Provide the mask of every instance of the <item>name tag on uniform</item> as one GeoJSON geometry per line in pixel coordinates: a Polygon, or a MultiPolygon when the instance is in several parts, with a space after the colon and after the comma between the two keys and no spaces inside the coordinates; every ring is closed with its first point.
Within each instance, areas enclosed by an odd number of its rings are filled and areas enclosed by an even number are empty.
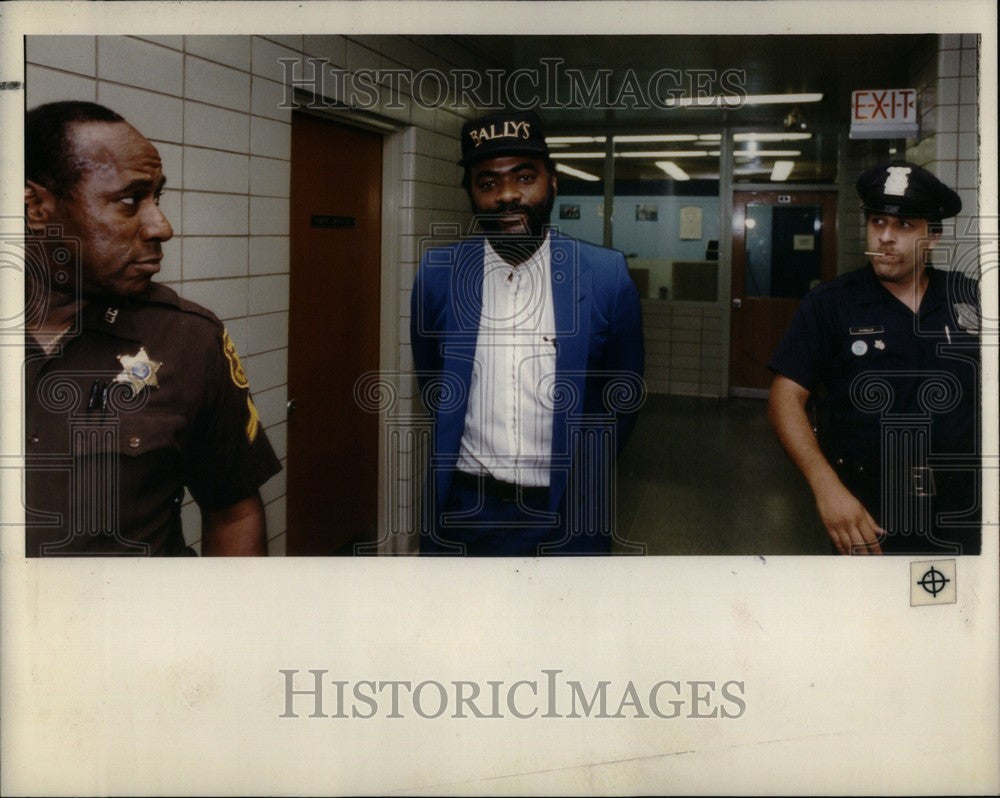
{"type": "Polygon", "coordinates": [[[884,333],[884,328],[880,326],[867,326],[863,327],[851,327],[849,331],[851,335],[867,335],[884,333]]]}

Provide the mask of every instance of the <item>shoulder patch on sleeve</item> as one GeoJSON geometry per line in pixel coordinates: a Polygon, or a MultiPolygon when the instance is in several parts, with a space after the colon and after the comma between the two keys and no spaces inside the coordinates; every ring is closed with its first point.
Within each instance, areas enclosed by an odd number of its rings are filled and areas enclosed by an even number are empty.
{"type": "Polygon", "coordinates": [[[227,330],[224,327],[222,337],[223,350],[229,364],[230,376],[233,382],[238,388],[243,389],[248,388],[249,383],[244,369],[241,363],[235,347],[227,330]]]}
{"type": "Polygon", "coordinates": [[[247,398],[248,412],[248,417],[245,430],[248,441],[252,444],[256,440],[260,425],[259,414],[248,392],[247,398]]]}

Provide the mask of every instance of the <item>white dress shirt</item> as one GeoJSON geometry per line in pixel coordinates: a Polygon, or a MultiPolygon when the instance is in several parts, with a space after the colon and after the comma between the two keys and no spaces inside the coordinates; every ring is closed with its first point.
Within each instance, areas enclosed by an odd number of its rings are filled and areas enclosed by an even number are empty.
{"type": "Polygon", "coordinates": [[[551,394],[556,370],[556,347],[554,313],[551,286],[550,238],[546,236],[538,250],[526,261],[513,267],[500,257],[487,240],[484,244],[483,300],[470,388],[470,394],[458,459],[458,469],[471,474],[488,473],[497,479],[530,487],[549,486],[553,419],[551,394]]]}

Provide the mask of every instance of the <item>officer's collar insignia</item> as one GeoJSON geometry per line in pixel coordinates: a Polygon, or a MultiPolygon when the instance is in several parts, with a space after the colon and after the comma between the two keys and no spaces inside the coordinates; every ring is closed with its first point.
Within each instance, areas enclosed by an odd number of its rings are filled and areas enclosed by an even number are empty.
{"type": "Polygon", "coordinates": [[[105,312],[104,317],[105,322],[109,324],[114,324],[117,318],[119,312],[118,308],[108,307],[105,312]]]}
{"type": "Polygon", "coordinates": [[[887,168],[887,178],[885,182],[883,192],[885,195],[904,196],[909,184],[909,180],[908,176],[911,171],[910,167],[891,166],[887,168]]]}
{"type": "Polygon", "coordinates": [[[115,377],[115,382],[129,383],[132,389],[133,396],[138,394],[144,387],[149,386],[155,388],[159,387],[156,374],[162,363],[150,359],[144,348],[140,347],[136,355],[119,355],[118,358],[123,367],[123,371],[115,377]]]}
{"type": "Polygon", "coordinates": [[[972,333],[978,333],[980,325],[978,315],[975,308],[971,305],[967,303],[953,303],[953,307],[957,324],[963,329],[972,333]]]}

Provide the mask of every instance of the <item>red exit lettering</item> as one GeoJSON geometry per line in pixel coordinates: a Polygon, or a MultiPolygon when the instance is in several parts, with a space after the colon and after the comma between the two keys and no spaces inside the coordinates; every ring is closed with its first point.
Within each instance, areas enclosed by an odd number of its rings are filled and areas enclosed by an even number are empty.
{"type": "Polygon", "coordinates": [[[892,121],[915,120],[916,98],[916,91],[912,89],[898,89],[894,90],[875,90],[855,91],[852,95],[852,112],[853,120],[857,122],[892,121]]]}

